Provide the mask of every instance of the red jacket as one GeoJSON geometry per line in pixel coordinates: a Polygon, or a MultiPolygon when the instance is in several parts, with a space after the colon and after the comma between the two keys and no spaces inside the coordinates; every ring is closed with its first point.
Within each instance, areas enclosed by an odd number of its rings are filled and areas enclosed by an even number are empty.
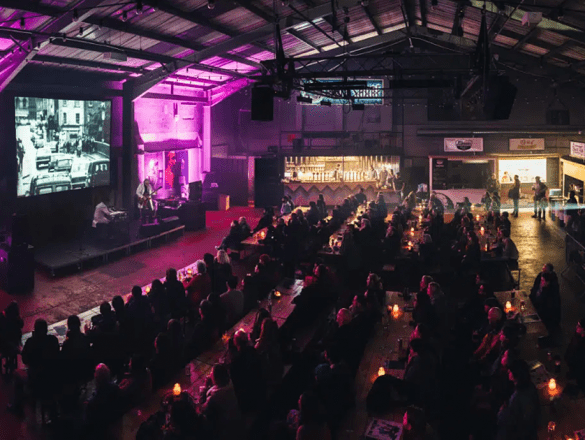
{"type": "Polygon", "coordinates": [[[212,289],[211,279],[208,273],[202,274],[197,274],[187,283],[185,287],[187,291],[187,296],[193,307],[199,307],[200,302],[204,299],[211,293],[212,289]]]}

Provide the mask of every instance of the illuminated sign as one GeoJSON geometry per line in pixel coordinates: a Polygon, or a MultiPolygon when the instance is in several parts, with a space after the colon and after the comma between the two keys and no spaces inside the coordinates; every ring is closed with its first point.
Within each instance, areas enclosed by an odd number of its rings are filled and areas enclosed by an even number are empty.
{"type": "Polygon", "coordinates": [[[538,138],[536,139],[509,139],[509,149],[512,151],[518,151],[539,150],[545,150],[545,143],[544,138],[538,138]]]}
{"type": "MultiPolygon", "coordinates": [[[[318,84],[336,83],[331,90],[323,89],[323,95],[312,92],[301,91],[301,96],[309,98],[313,100],[312,105],[320,105],[322,101],[329,102],[333,105],[355,104],[374,105],[383,105],[384,90],[383,79],[372,79],[362,80],[356,79],[356,81],[364,81],[367,87],[347,90],[340,89],[338,83],[342,83],[343,79],[319,79],[318,84]],[[351,99],[344,97],[349,92],[351,99]]],[[[312,85],[317,84],[313,81],[304,80],[303,84],[312,85]]]]}
{"type": "Polygon", "coordinates": [[[581,159],[585,159],[585,143],[575,142],[570,142],[570,156],[581,159]]]}
{"type": "Polygon", "coordinates": [[[444,152],[483,152],[483,138],[444,138],[444,152]]]}

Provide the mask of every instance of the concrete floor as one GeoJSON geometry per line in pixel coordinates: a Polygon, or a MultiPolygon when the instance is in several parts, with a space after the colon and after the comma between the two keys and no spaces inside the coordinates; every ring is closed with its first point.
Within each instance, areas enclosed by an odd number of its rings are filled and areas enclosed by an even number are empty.
{"type": "MultiPolygon", "coordinates": [[[[201,257],[206,252],[216,253],[214,247],[228,231],[231,220],[244,214],[254,226],[262,211],[248,208],[233,208],[227,213],[208,213],[206,231],[188,233],[176,242],[134,255],[115,263],[63,278],[54,279],[43,273],[36,273],[36,289],[32,294],[14,298],[19,302],[25,322],[25,331],[30,331],[36,318],[43,317],[50,323],[62,320],[71,314],[79,314],[120,293],[127,294],[133,284],[145,285],[155,277],[161,277],[169,266],[182,267],[201,257]]],[[[555,351],[562,352],[574,330],[577,320],[585,316],[585,306],[578,296],[584,287],[571,271],[561,276],[565,263],[564,232],[548,217],[546,221],[539,221],[531,218],[532,212],[527,210],[517,219],[512,219],[512,237],[520,251],[521,288],[529,291],[535,277],[546,261],[553,263],[558,274],[561,285],[564,345],[555,351]]],[[[10,387],[0,379],[0,439],[48,439],[44,431],[28,416],[24,422],[4,411],[10,387]]],[[[0,308],[4,307],[13,298],[0,290],[0,308]]]]}

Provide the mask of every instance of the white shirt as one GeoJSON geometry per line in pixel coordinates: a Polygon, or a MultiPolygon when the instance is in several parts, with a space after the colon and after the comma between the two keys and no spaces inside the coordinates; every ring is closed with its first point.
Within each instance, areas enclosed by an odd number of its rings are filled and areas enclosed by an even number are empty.
{"type": "Polygon", "coordinates": [[[94,213],[94,218],[92,224],[93,227],[96,228],[97,224],[107,224],[111,221],[107,216],[111,214],[107,206],[101,201],[96,207],[94,213]]]}
{"type": "MultiPolygon", "coordinates": [[[[147,193],[147,189],[144,183],[140,183],[136,191],[136,195],[140,198],[145,197],[143,196],[147,193]]],[[[153,187],[150,185],[148,188],[148,195],[152,195],[154,191],[153,187]]],[[[151,198],[152,205],[153,209],[156,209],[156,201],[151,198]]],[[[138,208],[142,208],[139,202],[138,207],[138,208]]]]}

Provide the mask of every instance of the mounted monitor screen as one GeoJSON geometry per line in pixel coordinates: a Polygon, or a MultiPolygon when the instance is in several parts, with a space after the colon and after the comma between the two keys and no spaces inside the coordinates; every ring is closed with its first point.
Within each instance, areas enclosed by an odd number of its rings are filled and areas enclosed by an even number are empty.
{"type": "Polygon", "coordinates": [[[18,173],[17,197],[25,197],[91,187],[106,186],[110,185],[110,147],[111,101],[69,100],[26,97],[16,96],[15,103],[16,148],[18,173]]]}

